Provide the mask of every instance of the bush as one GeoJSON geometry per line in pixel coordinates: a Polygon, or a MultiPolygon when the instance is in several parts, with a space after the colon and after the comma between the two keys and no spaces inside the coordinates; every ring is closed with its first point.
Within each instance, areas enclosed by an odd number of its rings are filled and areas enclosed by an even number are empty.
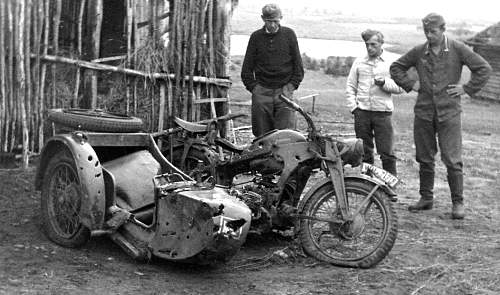
{"type": "Polygon", "coordinates": [[[354,57],[341,57],[335,56],[337,57],[329,56],[326,61],[326,65],[324,70],[325,74],[336,76],[347,76],[349,73],[351,67],[355,59],[354,57]]]}
{"type": "Polygon", "coordinates": [[[311,57],[307,56],[307,54],[303,53],[302,56],[303,67],[308,70],[313,70],[315,71],[320,70],[321,66],[321,62],[322,63],[324,64],[324,60],[320,60],[320,61],[311,57]]]}

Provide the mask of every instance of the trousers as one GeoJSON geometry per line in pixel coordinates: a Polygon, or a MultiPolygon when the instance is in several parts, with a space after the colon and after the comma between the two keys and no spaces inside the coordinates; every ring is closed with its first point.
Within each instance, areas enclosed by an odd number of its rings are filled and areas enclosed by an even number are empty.
{"type": "Polygon", "coordinates": [[[396,176],[397,176],[396,159],[393,148],[394,144],[394,130],[392,124],[392,112],[386,112],[370,111],[358,109],[354,113],[354,125],[356,136],[363,140],[364,154],[363,162],[374,164],[374,148],[376,147],[377,152],[380,156],[383,168],[387,171],[396,176]]]}
{"type": "Polygon", "coordinates": [[[269,89],[257,84],[252,92],[252,104],[251,111],[252,131],[254,136],[258,137],[274,129],[295,129],[296,125],[296,115],[295,111],[287,106],[284,102],[280,100],[279,95],[283,93],[282,88],[274,89],[269,89]]]}
{"type": "Polygon", "coordinates": [[[432,199],[433,195],[435,160],[435,156],[438,150],[438,145],[441,155],[441,159],[447,169],[447,176],[448,184],[450,189],[452,202],[463,202],[463,173],[462,150],[461,115],[459,114],[449,119],[440,123],[435,115],[432,121],[422,119],[416,116],[414,120],[414,140],[416,148],[416,160],[419,164],[420,187],[419,192],[423,199],[432,199]]]}

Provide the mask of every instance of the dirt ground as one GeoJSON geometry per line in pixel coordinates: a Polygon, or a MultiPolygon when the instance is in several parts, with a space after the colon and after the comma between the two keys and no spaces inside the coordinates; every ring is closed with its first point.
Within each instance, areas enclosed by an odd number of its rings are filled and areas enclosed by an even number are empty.
{"type": "MultiPolygon", "coordinates": [[[[35,165],[27,171],[0,169],[0,294],[500,294],[500,198],[499,194],[500,148],[500,104],[464,102],[464,145],[466,216],[465,220],[451,220],[449,211],[451,207],[444,166],[439,162],[437,168],[435,209],[424,213],[409,213],[406,207],[418,197],[418,166],[414,159],[414,149],[411,128],[411,108],[414,102],[410,99],[398,101],[396,107],[401,110],[394,118],[397,135],[398,166],[403,183],[398,187],[399,200],[395,205],[399,218],[399,231],[395,246],[386,259],[374,268],[365,270],[341,268],[319,262],[302,254],[299,246],[293,238],[276,234],[264,236],[249,236],[243,248],[229,263],[215,267],[186,266],[157,260],[142,264],[132,260],[117,246],[105,237],[94,238],[81,249],[68,249],[57,246],[46,238],[40,229],[40,195],[33,188],[35,165]],[[278,249],[291,255],[287,258],[274,254],[278,249]]],[[[331,120],[331,114],[321,110],[315,120],[331,120]]]]}

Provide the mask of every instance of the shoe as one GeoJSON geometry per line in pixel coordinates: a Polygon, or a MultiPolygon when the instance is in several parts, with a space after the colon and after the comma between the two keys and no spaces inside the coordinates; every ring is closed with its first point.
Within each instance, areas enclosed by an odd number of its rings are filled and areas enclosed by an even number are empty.
{"type": "Polygon", "coordinates": [[[451,213],[452,219],[464,219],[465,215],[465,211],[464,208],[463,203],[453,203],[452,207],[452,211],[451,213]]]}
{"type": "Polygon", "coordinates": [[[408,208],[409,211],[417,211],[428,210],[432,209],[433,205],[433,200],[431,199],[426,199],[420,198],[418,202],[413,205],[410,205],[408,208]]]}

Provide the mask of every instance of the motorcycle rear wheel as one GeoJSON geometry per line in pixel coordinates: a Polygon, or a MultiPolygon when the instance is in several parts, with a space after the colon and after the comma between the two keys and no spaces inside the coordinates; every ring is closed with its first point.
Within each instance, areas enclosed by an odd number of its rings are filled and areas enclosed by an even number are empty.
{"type": "Polygon", "coordinates": [[[212,176],[215,177],[215,164],[214,154],[210,152],[209,148],[191,148],[186,155],[185,159],[183,159],[184,148],[179,148],[174,150],[173,155],[174,162],[173,162],[176,167],[182,168],[183,172],[194,178],[196,173],[201,173],[201,180],[205,180],[212,176]],[[204,166],[204,171],[198,171],[197,172],[199,163],[204,166]]]}
{"type": "MultiPolygon", "coordinates": [[[[304,205],[302,213],[313,218],[300,221],[299,238],[305,252],[309,255],[326,262],[339,266],[368,268],[374,266],[387,256],[394,244],[397,236],[397,215],[388,197],[382,190],[377,190],[372,196],[370,201],[352,221],[341,224],[324,221],[324,219],[340,219],[340,215],[333,183],[329,182],[320,188],[308,199],[304,205]],[[314,220],[314,216],[323,220],[314,220]]],[[[349,211],[354,212],[374,187],[372,183],[352,179],[345,182],[349,211]]]]}

